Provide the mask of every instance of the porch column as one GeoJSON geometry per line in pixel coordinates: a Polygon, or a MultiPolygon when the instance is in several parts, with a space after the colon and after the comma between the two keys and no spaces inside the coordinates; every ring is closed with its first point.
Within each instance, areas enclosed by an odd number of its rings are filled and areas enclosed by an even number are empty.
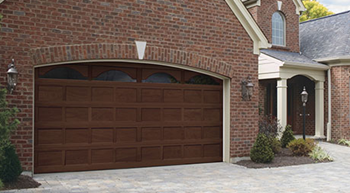
{"type": "Polygon", "coordinates": [[[316,81],[315,86],[315,137],[318,138],[322,138],[326,137],[324,135],[324,81],[316,81]]]}
{"type": "Polygon", "coordinates": [[[287,124],[287,79],[283,78],[278,80],[277,81],[277,117],[282,127],[282,130],[283,132],[287,124]]]}

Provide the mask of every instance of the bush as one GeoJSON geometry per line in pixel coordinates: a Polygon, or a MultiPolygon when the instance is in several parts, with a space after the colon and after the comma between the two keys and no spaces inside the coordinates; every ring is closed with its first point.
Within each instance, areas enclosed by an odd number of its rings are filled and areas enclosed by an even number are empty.
{"type": "Polygon", "coordinates": [[[9,141],[2,144],[2,147],[3,157],[0,161],[0,179],[4,182],[8,182],[15,181],[22,172],[22,169],[20,161],[15,151],[15,147],[9,141]]]}
{"type": "Polygon", "coordinates": [[[0,179],[0,190],[4,188],[4,185],[2,181],[0,179]]]}
{"type": "Polygon", "coordinates": [[[268,138],[276,138],[278,134],[282,129],[282,128],[279,123],[277,119],[271,116],[264,116],[259,119],[259,133],[265,134],[268,138]]]}
{"type": "Polygon", "coordinates": [[[281,150],[281,143],[278,138],[274,138],[270,137],[269,139],[270,145],[271,148],[274,153],[275,154],[279,153],[281,150]]]}
{"type": "Polygon", "coordinates": [[[314,140],[310,139],[307,139],[305,140],[301,138],[302,139],[296,139],[290,142],[287,146],[293,153],[293,155],[300,156],[306,156],[314,149],[315,145],[315,144],[314,140]]]}
{"type": "Polygon", "coordinates": [[[333,161],[333,157],[332,159],[321,147],[317,146],[316,146],[309,155],[313,160],[318,161],[333,161]]]}
{"type": "Polygon", "coordinates": [[[250,153],[250,157],[253,162],[260,163],[268,163],[272,161],[274,157],[274,154],[270,146],[270,144],[269,140],[267,136],[263,134],[258,134],[258,136],[252,148],[250,153]]]}
{"type": "Polygon", "coordinates": [[[290,125],[287,125],[284,132],[283,133],[281,139],[281,144],[283,148],[287,147],[287,146],[291,141],[295,140],[295,139],[292,129],[290,125]]]}
{"type": "Polygon", "coordinates": [[[349,146],[350,146],[350,141],[349,141],[345,139],[340,139],[338,142],[338,144],[349,146]]]}

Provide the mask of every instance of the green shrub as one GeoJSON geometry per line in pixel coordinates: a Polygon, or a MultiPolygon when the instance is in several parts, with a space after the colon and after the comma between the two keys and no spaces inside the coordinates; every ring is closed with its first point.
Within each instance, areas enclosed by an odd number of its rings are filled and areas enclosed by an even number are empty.
{"type": "Polygon", "coordinates": [[[287,125],[284,132],[283,133],[281,139],[281,144],[283,148],[287,147],[287,146],[291,141],[295,140],[295,139],[292,129],[290,125],[287,125]]]}
{"type": "Polygon", "coordinates": [[[22,169],[20,161],[15,151],[15,147],[8,141],[9,142],[4,142],[2,145],[3,158],[0,161],[0,179],[4,182],[8,182],[15,181],[22,172],[22,169]]]}
{"type": "Polygon", "coordinates": [[[317,146],[316,146],[309,155],[313,160],[318,161],[333,161],[333,157],[332,159],[321,147],[317,146]]]}
{"type": "Polygon", "coordinates": [[[314,149],[315,145],[315,144],[314,140],[310,139],[307,139],[305,140],[301,138],[300,139],[296,139],[290,142],[287,146],[293,153],[293,155],[300,156],[306,156],[314,149]]]}
{"type": "Polygon", "coordinates": [[[0,190],[4,188],[4,185],[2,181],[0,179],[0,190]]]}
{"type": "Polygon", "coordinates": [[[250,153],[250,157],[253,162],[260,163],[268,163],[272,161],[274,157],[274,154],[270,146],[270,144],[269,140],[267,136],[263,134],[258,134],[258,136],[252,148],[250,153]]]}
{"type": "Polygon", "coordinates": [[[281,143],[278,138],[273,138],[271,137],[269,138],[270,146],[272,150],[275,154],[279,153],[281,150],[281,143]]]}
{"type": "Polygon", "coordinates": [[[350,146],[350,141],[349,141],[345,139],[340,139],[339,141],[338,139],[338,144],[349,146],[350,146]]]}

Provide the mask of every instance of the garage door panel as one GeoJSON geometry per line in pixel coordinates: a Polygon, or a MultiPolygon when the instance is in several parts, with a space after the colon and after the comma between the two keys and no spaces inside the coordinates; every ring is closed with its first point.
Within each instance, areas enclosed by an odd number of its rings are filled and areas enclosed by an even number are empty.
{"type": "Polygon", "coordinates": [[[182,121],[182,109],[180,108],[164,108],[163,111],[163,121],[182,121]]]}
{"type": "Polygon", "coordinates": [[[91,158],[92,164],[109,163],[115,162],[114,161],[114,150],[112,149],[94,149],[92,150],[91,151],[91,158]]]}
{"type": "Polygon", "coordinates": [[[152,128],[142,128],[142,141],[159,141],[163,139],[162,134],[162,128],[160,127],[156,127],[152,128]]]}
{"type": "Polygon", "coordinates": [[[92,108],[91,119],[93,121],[114,121],[114,109],[112,108],[92,108]]]}
{"type": "Polygon", "coordinates": [[[205,145],[204,146],[204,157],[221,157],[222,153],[221,149],[221,144],[207,144],[205,145]]]}
{"type": "Polygon", "coordinates": [[[222,109],[218,108],[214,109],[215,108],[211,109],[207,108],[203,110],[203,117],[204,121],[212,122],[216,123],[220,123],[222,119],[221,113],[222,115],[222,109]]]}
{"type": "Polygon", "coordinates": [[[184,148],[184,158],[199,158],[203,156],[203,150],[202,145],[185,145],[184,148]]]}
{"type": "Polygon", "coordinates": [[[135,108],[117,108],[116,111],[116,121],[125,122],[136,122],[137,120],[137,109],[135,108]]]}
{"type": "Polygon", "coordinates": [[[117,143],[121,142],[136,142],[137,140],[137,128],[135,127],[133,128],[117,128],[116,131],[116,141],[117,143]]]}
{"type": "Polygon", "coordinates": [[[148,122],[149,121],[161,121],[161,109],[159,108],[143,108],[142,110],[141,108],[141,113],[142,121],[148,122]]]}
{"type": "Polygon", "coordinates": [[[197,126],[193,127],[185,127],[185,139],[201,139],[202,137],[202,128],[197,126]]]}
{"type": "Polygon", "coordinates": [[[196,108],[186,109],[188,108],[184,109],[184,121],[202,121],[202,109],[198,108],[196,108]]]}
{"type": "Polygon", "coordinates": [[[89,154],[88,150],[68,150],[70,151],[66,151],[66,155],[65,156],[66,160],[66,164],[69,165],[84,164],[88,164],[88,160],[89,154]]]}
{"type": "Polygon", "coordinates": [[[37,120],[40,122],[48,122],[63,121],[63,119],[62,108],[58,107],[39,107],[38,110],[38,116],[37,120]]]}
{"type": "Polygon", "coordinates": [[[142,89],[141,92],[142,94],[141,99],[142,97],[142,102],[154,102],[158,103],[163,102],[163,90],[161,89],[142,89]]]}
{"type": "Polygon", "coordinates": [[[170,159],[181,159],[182,157],[182,148],[179,144],[178,146],[164,146],[163,151],[163,157],[165,160],[170,159]]]}
{"type": "Polygon", "coordinates": [[[79,122],[79,121],[83,122],[87,122],[89,120],[88,115],[89,117],[88,108],[66,108],[65,111],[65,120],[68,122],[79,122]]]}
{"type": "Polygon", "coordinates": [[[61,86],[54,86],[50,85],[52,86],[39,86],[38,89],[38,100],[41,101],[63,101],[63,87],[61,86]]]}
{"type": "Polygon", "coordinates": [[[113,87],[107,88],[98,88],[94,87],[93,89],[92,87],[92,101],[108,102],[112,102],[114,98],[114,91],[113,87]]]}
{"type": "Polygon", "coordinates": [[[116,162],[136,162],[137,160],[137,148],[120,148],[116,149],[116,162]]]}
{"type": "Polygon", "coordinates": [[[116,96],[115,101],[118,103],[133,103],[137,102],[137,89],[135,88],[123,88],[117,87],[115,93],[116,91],[116,96]]]}
{"type": "Polygon", "coordinates": [[[141,148],[141,160],[143,161],[156,160],[160,160],[162,159],[161,148],[160,146],[156,147],[145,147],[141,148]]]}
{"type": "Polygon", "coordinates": [[[184,101],[187,103],[201,103],[202,101],[202,90],[185,90],[184,93],[184,101]]]}
{"type": "Polygon", "coordinates": [[[52,129],[37,129],[37,143],[38,145],[53,144],[62,144],[63,142],[63,131],[60,127],[59,129],[55,128],[50,128],[52,129]]]}
{"type": "Polygon", "coordinates": [[[183,102],[183,91],[180,89],[164,89],[163,93],[164,98],[164,102],[167,103],[179,103],[183,102]]]}
{"type": "Polygon", "coordinates": [[[92,134],[91,140],[92,138],[92,143],[113,143],[114,139],[113,138],[114,135],[112,134],[114,133],[113,128],[92,128],[91,131],[91,136],[92,134]]]}
{"type": "Polygon", "coordinates": [[[49,152],[37,152],[37,161],[36,165],[41,166],[58,166],[63,164],[62,161],[62,151],[51,151],[49,152]]]}
{"type": "MultiPolygon", "coordinates": [[[[128,68],[134,69],[133,82],[117,82],[121,78],[113,75],[113,79],[103,80],[95,80],[90,73],[87,80],[44,79],[36,78],[35,117],[35,173],[47,172],[76,171],[165,165],[174,164],[201,163],[217,161],[222,161],[222,86],[205,85],[192,83],[186,84],[182,73],[176,78],[178,82],[169,81],[169,76],[158,75],[150,82],[141,80],[142,75],[135,72],[142,72],[143,66],[138,64],[136,68],[128,64],[128,68]]],[[[154,68],[151,75],[157,72],[167,73],[164,69],[158,70],[154,68]]],[[[106,68],[113,69],[112,65],[106,68]]],[[[89,68],[94,68],[92,64],[89,68]]]]}
{"type": "Polygon", "coordinates": [[[205,90],[203,94],[204,96],[204,103],[210,103],[221,104],[222,102],[222,92],[219,90],[205,90]]]}
{"type": "Polygon", "coordinates": [[[81,102],[82,101],[91,101],[90,92],[90,88],[88,87],[66,87],[66,101],[77,101],[81,102]]]}
{"type": "Polygon", "coordinates": [[[165,141],[174,140],[183,140],[184,138],[184,129],[181,127],[164,127],[164,139],[165,141]]]}
{"type": "Polygon", "coordinates": [[[89,129],[85,128],[67,128],[65,131],[65,143],[70,144],[80,143],[87,144],[89,141],[89,129]]]}

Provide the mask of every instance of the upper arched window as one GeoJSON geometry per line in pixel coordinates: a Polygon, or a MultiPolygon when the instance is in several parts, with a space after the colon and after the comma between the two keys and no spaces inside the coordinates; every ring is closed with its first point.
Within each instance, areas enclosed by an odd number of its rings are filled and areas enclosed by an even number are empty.
{"type": "Polygon", "coordinates": [[[93,79],[95,80],[108,81],[123,82],[136,82],[136,80],[131,78],[129,75],[121,71],[115,70],[111,70],[104,72],[97,77],[93,79]]]}
{"type": "Polygon", "coordinates": [[[165,73],[157,73],[153,74],[146,79],[144,80],[142,80],[142,82],[147,83],[179,83],[179,81],[175,78],[169,74],[165,73]]]}
{"type": "Polygon", "coordinates": [[[74,69],[67,67],[57,67],[59,68],[55,68],[49,71],[43,75],[40,75],[39,78],[54,79],[64,79],[87,80],[87,77],[84,77],[81,73],[74,69]]]}
{"type": "Polygon", "coordinates": [[[275,12],[272,17],[272,44],[275,45],[279,45],[284,46],[285,44],[285,20],[283,15],[279,12],[275,12]]]}

